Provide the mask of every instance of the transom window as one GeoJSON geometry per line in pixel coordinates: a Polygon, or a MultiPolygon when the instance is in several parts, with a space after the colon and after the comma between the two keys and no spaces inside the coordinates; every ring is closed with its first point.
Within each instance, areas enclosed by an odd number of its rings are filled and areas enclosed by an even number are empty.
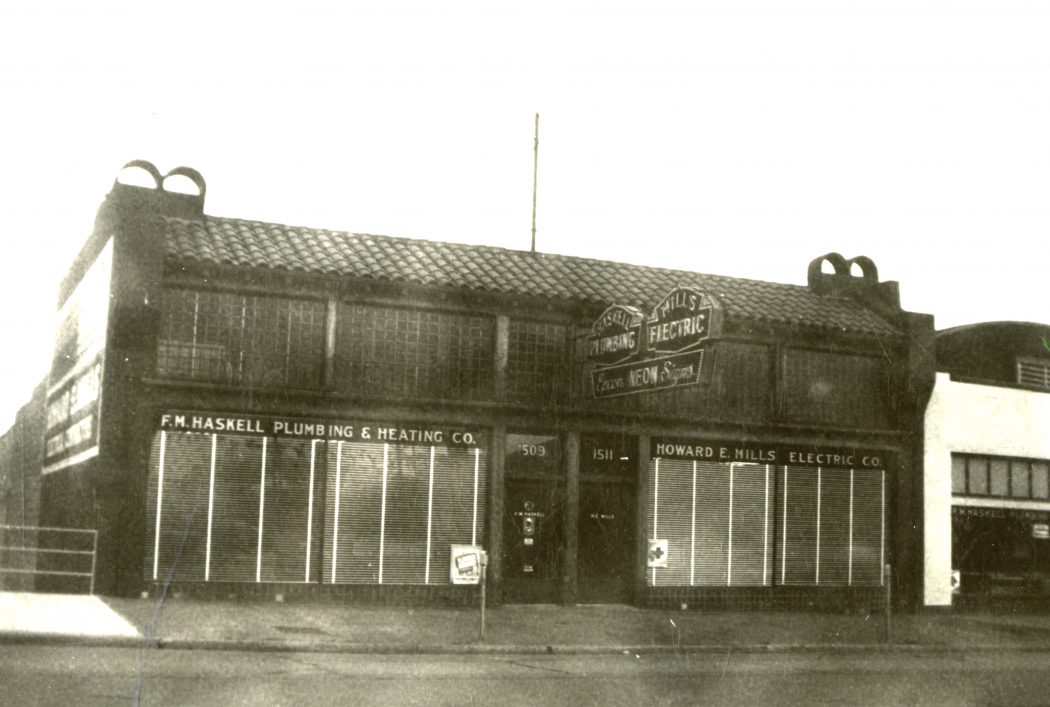
{"type": "Polygon", "coordinates": [[[321,386],[324,356],[325,303],[318,301],[180,289],[163,290],[160,300],[161,321],[158,346],[157,371],[158,376],[190,380],[245,385],[315,388],[321,386]]]}
{"type": "Polygon", "coordinates": [[[352,304],[344,304],[339,310],[335,368],[337,385],[344,390],[412,396],[482,398],[491,396],[494,385],[494,321],[492,317],[439,311],[352,304]]]}
{"type": "Polygon", "coordinates": [[[571,376],[569,338],[568,326],[555,323],[518,320],[512,319],[509,324],[507,382],[509,399],[520,402],[545,403],[562,402],[567,396],[571,376]]]}

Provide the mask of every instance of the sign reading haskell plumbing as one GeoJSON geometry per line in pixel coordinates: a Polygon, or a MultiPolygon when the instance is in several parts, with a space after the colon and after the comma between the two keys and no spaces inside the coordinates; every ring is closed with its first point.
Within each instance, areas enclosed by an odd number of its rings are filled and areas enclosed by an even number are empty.
{"type": "Polygon", "coordinates": [[[676,287],[658,302],[647,316],[634,307],[614,305],[605,310],[592,325],[589,343],[589,359],[595,367],[591,373],[593,396],[603,398],[697,384],[701,378],[703,351],[699,349],[702,342],[711,336],[713,313],[720,308],[718,302],[703,292],[687,287],[676,287]]]}
{"type": "Polygon", "coordinates": [[[159,414],[159,429],[171,432],[227,433],[257,435],[279,438],[287,437],[370,443],[382,443],[433,446],[448,446],[465,447],[484,446],[487,442],[484,431],[456,428],[403,425],[355,420],[276,418],[234,413],[199,413],[184,411],[170,411],[159,414]]]}

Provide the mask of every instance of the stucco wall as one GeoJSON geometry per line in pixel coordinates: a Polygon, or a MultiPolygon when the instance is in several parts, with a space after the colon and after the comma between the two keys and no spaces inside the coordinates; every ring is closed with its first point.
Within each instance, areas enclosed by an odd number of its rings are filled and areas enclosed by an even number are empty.
{"type": "MultiPolygon", "coordinates": [[[[951,605],[951,529],[952,525],[951,452],[1050,459],[1050,394],[1009,388],[951,381],[947,373],[937,373],[934,391],[925,414],[924,495],[924,604],[928,606],[951,605]]],[[[958,504],[1019,507],[1050,510],[1049,502],[984,499],[977,500],[959,499],[958,504]]]]}

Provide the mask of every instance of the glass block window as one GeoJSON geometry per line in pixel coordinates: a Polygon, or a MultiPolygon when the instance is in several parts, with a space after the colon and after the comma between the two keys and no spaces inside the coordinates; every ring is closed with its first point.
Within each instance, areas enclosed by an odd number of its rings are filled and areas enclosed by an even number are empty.
{"type": "Polygon", "coordinates": [[[508,346],[507,381],[508,398],[515,401],[545,404],[561,402],[566,399],[571,378],[571,366],[569,328],[561,324],[511,319],[509,325],[508,346]]]}
{"type": "Polygon", "coordinates": [[[160,301],[161,319],[157,361],[157,374],[162,377],[240,385],[312,388],[321,386],[324,356],[325,303],[317,301],[177,289],[163,291],[160,301]]]}
{"type": "Polygon", "coordinates": [[[1050,500],[1048,493],[1048,469],[1050,462],[1044,461],[965,454],[952,454],[952,489],[954,495],[1043,500],[1050,500]]]}
{"type": "Polygon", "coordinates": [[[426,397],[475,398],[491,397],[494,386],[494,367],[495,323],[492,317],[439,311],[347,304],[340,307],[337,330],[335,371],[337,386],[346,391],[426,397]]]}

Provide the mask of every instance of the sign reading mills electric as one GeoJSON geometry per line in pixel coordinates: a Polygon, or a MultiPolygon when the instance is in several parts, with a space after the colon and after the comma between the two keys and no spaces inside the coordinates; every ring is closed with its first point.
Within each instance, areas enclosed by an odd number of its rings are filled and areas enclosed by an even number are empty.
{"type": "Polygon", "coordinates": [[[712,334],[714,313],[720,308],[718,302],[704,293],[689,287],[676,287],[655,305],[647,317],[637,308],[620,305],[609,306],[593,323],[589,343],[589,358],[595,367],[591,373],[593,393],[596,399],[696,384],[700,381],[704,352],[698,347],[712,334]]]}

